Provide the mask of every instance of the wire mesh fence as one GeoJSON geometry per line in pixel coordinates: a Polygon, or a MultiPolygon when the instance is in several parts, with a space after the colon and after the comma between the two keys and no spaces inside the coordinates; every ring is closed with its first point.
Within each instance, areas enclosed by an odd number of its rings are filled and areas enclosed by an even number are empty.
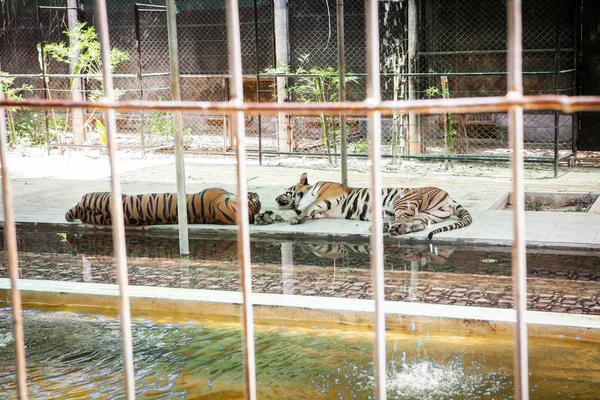
{"type": "MultiPolygon", "coordinates": [[[[379,5],[380,57],[382,99],[391,100],[502,95],[506,90],[506,3],[500,0],[460,1],[425,0],[416,2],[415,21],[409,22],[409,0],[380,1],[379,5]],[[409,36],[410,22],[417,25],[409,36]]],[[[240,1],[240,11],[245,100],[266,102],[280,100],[337,101],[337,5],[336,1],[291,0],[287,2],[288,35],[283,38],[275,33],[275,11],[272,0],[240,1]],[[290,52],[286,70],[277,70],[276,42],[283,40],[290,52]],[[287,99],[277,99],[277,77],[287,77],[287,99]]],[[[65,0],[41,0],[36,3],[16,1],[14,10],[3,13],[1,68],[15,79],[10,83],[17,96],[65,99],[73,94],[69,65],[45,53],[46,85],[41,77],[42,64],[39,44],[70,43],[65,32],[70,25],[65,0]]],[[[171,83],[165,10],[163,1],[113,0],[108,2],[112,46],[129,56],[115,68],[115,86],[121,99],[171,99],[171,83]]],[[[507,118],[505,114],[397,115],[383,117],[383,156],[398,157],[507,157],[507,118]]],[[[576,94],[576,3],[568,0],[529,0],[523,4],[523,61],[525,94],[576,94]]],[[[226,21],[224,1],[177,1],[177,21],[182,100],[228,101],[226,21]]],[[[334,117],[278,116],[246,117],[249,150],[322,154],[339,152],[339,119],[334,117]]],[[[554,156],[567,157],[572,153],[577,115],[548,113],[525,113],[525,144],[529,157],[546,161],[554,156]]],[[[365,42],[364,1],[344,0],[346,100],[365,100],[365,42]]],[[[25,143],[67,145],[75,143],[70,113],[8,110],[14,122],[13,136],[25,143]]],[[[122,147],[158,149],[172,146],[173,125],[169,114],[139,112],[118,114],[118,136],[122,147]]],[[[224,153],[235,147],[227,115],[183,115],[186,151],[198,153],[224,153]]],[[[366,119],[357,116],[348,118],[349,152],[359,154],[366,146],[366,119]]],[[[88,109],[84,119],[85,145],[102,145],[103,115],[88,109]]],[[[84,77],[81,91],[87,99],[93,98],[102,83],[97,77],[84,77]]],[[[93,25],[93,5],[79,2],[78,21],[93,25]]]]}

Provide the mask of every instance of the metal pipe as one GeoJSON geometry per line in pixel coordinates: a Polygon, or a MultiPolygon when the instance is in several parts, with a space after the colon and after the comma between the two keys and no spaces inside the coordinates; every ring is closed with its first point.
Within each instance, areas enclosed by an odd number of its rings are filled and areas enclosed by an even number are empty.
{"type": "MultiPolygon", "coordinates": [[[[18,287],[19,271],[18,254],[12,194],[12,188],[7,157],[7,147],[8,149],[7,137],[5,108],[0,107],[0,154],[2,185],[2,191],[4,210],[4,232],[7,262],[9,271],[11,286],[11,299],[15,356],[17,395],[19,399],[28,399],[27,377],[22,316],[21,294],[18,287]]],[[[0,100],[4,98],[4,92],[0,89],[0,100]]]]}
{"type": "MultiPolygon", "coordinates": [[[[260,81],[259,58],[259,48],[258,21],[258,13],[257,0],[253,0],[254,12],[254,18],[255,40],[255,58],[256,80],[256,102],[260,104],[260,81]]],[[[258,134],[259,156],[259,165],[262,165],[262,131],[261,116],[259,113],[258,118],[258,134]]]]}
{"type": "MultiPolygon", "coordinates": [[[[555,38],[556,43],[555,60],[555,69],[556,73],[555,78],[555,93],[559,95],[560,77],[558,71],[560,71],[560,29],[561,25],[560,23],[561,17],[560,0],[555,0],[555,11],[556,17],[555,38]]],[[[555,110],[555,116],[554,120],[555,124],[554,129],[554,178],[557,178],[558,174],[559,142],[560,115],[558,110],[555,110]]]]}
{"type": "MultiPolygon", "coordinates": [[[[175,112],[173,116],[175,139],[176,182],[177,184],[177,201],[180,255],[189,255],[189,245],[187,215],[187,200],[185,180],[185,170],[182,126],[183,122],[181,113],[175,112]]],[[[176,11],[175,0],[166,0],[168,40],[169,44],[169,55],[171,76],[172,100],[177,102],[181,100],[181,93],[179,77],[178,43],[177,38],[176,11]]]]}
{"type": "Polygon", "coordinates": [[[514,107],[521,107],[525,110],[539,110],[558,109],[567,113],[582,111],[600,111],[600,96],[576,96],[556,95],[516,96],[510,94],[506,96],[476,98],[460,98],[395,101],[383,101],[377,104],[367,102],[303,103],[299,102],[279,103],[247,103],[188,101],[141,101],[137,100],[121,101],[102,99],[96,102],[85,101],[79,102],[63,100],[45,100],[33,98],[18,100],[0,100],[0,107],[32,107],[44,109],[52,108],[63,109],[76,107],[103,110],[113,109],[123,111],[153,110],[161,112],[176,111],[197,114],[224,114],[239,111],[249,114],[276,114],[280,112],[299,115],[336,114],[343,113],[347,115],[365,114],[372,111],[378,111],[385,115],[400,111],[426,114],[457,113],[475,113],[506,112],[514,107]]]}
{"type": "MultiPolygon", "coordinates": [[[[523,109],[519,104],[509,109],[509,135],[512,152],[511,157],[513,184],[513,224],[514,240],[512,258],[513,293],[516,312],[514,359],[515,398],[525,400],[529,399],[528,360],[528,348],[527,325],[525,319],[525,315],[527,308],[527,283],[525,229],[524,186],[523,139],[523,109]]],[[[522,73],[522,23],[521,0],[508,0],[508,70],[509,74],[507,83],[508,87],[507,97],[521,98],[523,93],[522,73]]]]}
{"type": "MultiPolygon", "coordinates": [[[[244,115],[242,111],[232,112],[232,121],[237,141],[236,147],[237,153],[238,205],[238,258],[240,266],[240,275],[243,301],[242,322],[244,357],[244,385],[245,399],[256,400],[256,379],[254,341],[254,320],[251,294],[252,290],[250,252],[249,221],[247,180],[246,167],[245,128],[244,115]]],[[[243,104],[243,87],[241,45],[239,18],[239,8],[237,0],[228,0],[226,4],[229,54],[229,61],[231,80],[229,87],[231,102],[237,104],[243,104]]]]}
{"type": "MultiPolygon", "coordinates": [[[[469,51],[449,51],[427,52],[420,52],[419,54],[423,56],[430,56],[453,55],[473,55],[502,54],[506,54],[508,50],[473,50],[469,51]]],[[[551,53],[555,51],[555,49],[547,48],[549,49],[525,49],[521,52],[526,53],[551,53]]],[[[575,50],[572,48],[565,48],[563,49],[559,49],[559,51],[564,52],[572,52],[575,50]]]]}
{"type": "MultiPolygon", "coordinates": [[[[368,127],[370,139],[371,177],[371,238],[370,242],[371,248],[371,266],[373,281],[375,309],[375,336],[374,351],[375,393],[378,400],[386,399],[386,341],[384,303],[384,281],[383,258],[384,254],[383,239],[382,194],[381,149],[381,111],[373,111],[368,114],[368,127]]],[[[376,105],[381,102],[379,67],[379,61],[378,0],[366,0],[365,4],[366,8],[367,87],[367,98],[364,103],[376,105]]]]}
{"type": "MultiPolygon", "coordinates": [[[[447,155],[412,154],[414,155],[407,155],[395,156],[397,157],[405,159],[430,160],[446,160],[473,161],[510,161],[510,157],[490,156],[447,155]]],[[[330,153],[320,152],[284,152],[268,150],[263,151],[263,155],[283,155],[312,156],[328,156],[330,153]]],[[[525,158],[523,162],[538,163],[553,163],[555,158],[525,158]]],[[[366,158],[370,155],[359,153],[349,153],[348,156],[358,158],[366,158]]],[[[393,158],[395,155],[389,154],[382,154],[381,158],[393,158]]],[[[569,156],[564,156],[559,158],[560,161],[570,158],[570,154],[569,156]]],[[[331,153],[332,156],[340,156],[340,153],[331,153]]]]}
{"type": "MultiPolygon", "coordinates": [[[[44,7],[38,6],[37,11],[37,15],[39,31],[40,39],[40,50],[41,64],[43,84],[43,98],[48,101],[48,89],[46,73],[45,54],[45,42],[43,33],[43,29],[41,15],[41,10],[44,7]]],[[[50,155],[50,149],[48,145],[49,141],[49,122],[48,113],[47,109],[44,109],[45,119],[45,139],[47,154],[50,155]]]]}
{"type": "MultiPolygon", "coordinates": [[[[114,251],[117,263],[117,273],[120,291],[119,301],[122,344],[123,348],[124,382],[126,398],[133,400],[135,396],[135,386],[133,364],[133,356],[131,332],[131,314],[128,293],[128,279],[122,196],[116,162],[117,147],[116,142],[116,114],[114,109],[110,108],[106,111],[106,131],[111,177],[111,207],[114,251]]],[[[95,17],[99,40],[101,47],[102,67],[104,78],[104,97],[110,101],[114,101],[113,86],[110,58],[110,46],[106,5],[106,0],[95,0],[95,17]]]]}
{"type": "MultiPolygon", "coordinates": [[[[345,45],[344,40],[345,36],[344,31],[344,0],[338,0],[337,5],[337,25],[338,47],[338,65],[339,87],[339,102],[343,104],[346,100],[345,79],[345,45]]],[[[340,161],[341,165],[341,180],[343,185],[348,185],[347,154],[347,147],[346,114],[340,114],[340,136],[341,140],[340,144],[341,150],[341,157],[340,161]]]]}
{"type": "MultiPolygon", "coordinates": [[[[506,76],[509,74],[504,71],[494,71],[492,72],[453,72],[443,73],[430,72],[426,73],[422,72],[382,73],[379,75],[383,77],[429,77],[452,76],[463,76],[467,77],[476,76],[506,76]]],[[[266,77],[276,77],[280,78],[285,77],[318,77],[318,74],[304,73],[300,74],[292,73],[282,73],[274,72],[272,73],[262,73],[261,76],[266,77]]],[[[552,70],[553,71],[533,71],[523,72],[523,75],[554,75],[556,71],[552,70]]],[[[345,76],[360,77],[365,77],[366,73],[349,73],[345,76]]],[[[560,73],[567,73],[576,72],[574,68],[560,71],[560,73]]]]}
{"type": "Polygon", "coordinates": [[[157,11],[161,10],[166,11],[167,6],[158,5],[141,3],[135,3],[135,6],[138,7],[156,8],[158,10],[154,10],[152,11],[157,11]]]}
{"type": "MultiPolygon", "coordinates": [[[[134,8],[135,19],[134,17],[135,25],[136,43],[138,59],[137,62],[138,72],[137,77],[139,84],[139,92],[140,100],[143,100],[143,75],[142,62],[141,39],[140,25],[139,12],[139,5],[135,3],[134,8]]],[[[146,152],[144,129],[144,111],[141,109],[139,123],[140,121],[140,143],[142,150],[142,155],[145,156],[146,152]]]]}

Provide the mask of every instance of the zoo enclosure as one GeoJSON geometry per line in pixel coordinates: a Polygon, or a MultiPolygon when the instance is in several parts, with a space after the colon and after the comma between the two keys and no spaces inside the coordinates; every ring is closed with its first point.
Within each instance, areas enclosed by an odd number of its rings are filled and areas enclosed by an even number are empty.
{"type": "MultiPolygon", "coordinates": [[[[384,100],[452,97],[493,96],[504,92],[506,77],[506,10],[504,1],[494,0],[472,1],[404,0],[378,2],[382,96],[384,100]]],[[[268,0],[246,0],[240,6],[244,98],[249,101],[276,102],[278,84],[287,83],[286,101],[335,99],[335,82],[338,65],[337,9],[334,1],[288,0],[287,12],[288,32],[282,39],[273,22],[283,14],[268,0]],[[276,49],[278,40],[290,50],[283,61],[276,49]],[[287,73],[268,71],[281,62],[289,64],[287,73]],[[332,84],[318,89],[319,80],[332,84]],[[297,89],[308,86],[307,93],[297,89]]],[[[384,157],[498,160],[508,160],[507,117],[505,113],[479,113],[460,115],[445,114],[395,115],[383,119],[382,149],[384,157]]],[[[129,0],[107,2],[111,28],[115,32],[110,45],[129,52],[131,58],[117,67],[116,84],[123,100],[136,99],[160,100],[170,98],[167,36],[164,3],[155,0],[142,4],[129,0]]],[[[577,94],[578,2],[566,0],[530,0],[524,3],[524,94],[577,94]]],[[[205,2],[197,1],[178,1],[179,54],[183,100],[223,101],[228,99],[229,78],[225,50],[225,11],[223,1],[205,2]]],[[[13,16],[5,14],[8,23],[2,39],[8,44],[2,65],[15,79],[15,88],[26,82],[32,86],[32,92],[24,91],[23,96],[66,98],[70,95],[68,66],[48,58],[47,90],[40,72],[36,43],[65,41],[63,33],[67,26],[65,1],[47,0],[41,11],[21,6],[13,16]],[[31,26],[39,26],[42,34],[27,35],[31,26]]],[[[340,118],[288,114],[284,117],[247,117],[249,151],[270,154],[326,155],[340,152],[340,118]]],[[[525,113],[526,161],[553,162],[570,157],[576,149],[577,115],[546,111],[525,113]]],[[[364,8],[361,0],[345,0],[344,9],[346,96],[349,101],[364,99],[366,85],[365,79],[364,8]]],[[[144,149],[172,146],[169,116],[152,111],[144,115],[140,113],[118,113],[120,144],[144,149]]],[[[231,126],[226,115],[203,116],[184,114],[184,128],[187,152],[222,153],[234,148],[231,126]]],[[[365,118],[357,115],[347,117],[349,155],[364,157],[368,150],[365,118]]],[[[79,2],[78,20],[89,24],[93,19],[93,5],[79,2]]],[[[55,128],[53,132],[61,132],[60,144],[64,147],[73,141],[68,128],[55,128]]],[[[96,128],[91,123],[86,144],[102,144],[96,128]]],[[[98,88],[98,80],[84,78],[84,93],[88,95],[98,88]]],[[[42,118],[26,115],[34,124],[42,125],[42,118]]]]}
{"type": "MultiPolygon", "coordinates": [[[[371,0],[366,3],[367,90],[364,102],[335,103],[329,102],[322,105],[308,105],[297,102],[284,104],[244,103],[243,93],[241,43],[237,0],[227,2],[228,38],[231,82],[230,90],[231,102],[132,101],[115,101],[110,63],[107,14],[104,0],[96,0],[98,7],[96,11],[102,46],[104,99],[99,102],[27,99],[23,100],[4,100],[4,94],[0,92],[0,156],[2,164],[3,197],[14,324],[16,376],[19,398],[27,398],[25,359],[22,330],[20,293],[18,289],[18,264],[15,226],[12,207],[12,194],[7,162],[7,140],[4,108],[25,107],[80,109],[96,107],[106,112],[107,137],[111,170],[111,190],[113,198],[120,199],[120,187],[115,165],[116,141],[116,110],[140,112],[154,109],[172,112],[193,112],[205,115],[212,113],[230,113],[237,141],[238,197],[247,197],[245,154],[245,123],[244,114],[281,113],[367,114],[370,143],[372,212],[371,263],[375,292],[375,331],[374,362],[376,399],[386,399],[386,385],[385,323],[383,305],[383,255],[381,193],[381,113],[388,114],[418,112],[456,113],[479,112],[508,112],[513,178],[514,229],[513,280],[516,314],[515,345],[515,398],[528,399],[529,389],[528,379],[526,305],[526,281],[524,193],[523,111],[528,110],[559,109],[566,112],[575,112],[583,110],[600,110],[600,97],[523,96],[521,4],[519,0],[511,0],[508,4],[508,89],[505,96],[452,99],[393,101],[382,101],[379,71],[378,2],[371,0]]],[[[238,247],[243,300],[243,320],[245,398],[256,399],[256,378],[254,360],[254,343],[249,254],[248,209],[242,205],[239,221],[238,247]]],[[[114,242],[119,278],[126,398],[135,398],[131,341],[130,314],[127,290],[127,266],[121,203],[112,200],[114,242]]],[[[172,29],[175,18],[175,0],[169,0],[167,6],[170,42],[175,36],[172,29]]],[[[181,147],[181,131],[177,131],[176,146],[181,147]]],[[[181,159],[182,154],[178,150],[176,157],[181,159]]]]}

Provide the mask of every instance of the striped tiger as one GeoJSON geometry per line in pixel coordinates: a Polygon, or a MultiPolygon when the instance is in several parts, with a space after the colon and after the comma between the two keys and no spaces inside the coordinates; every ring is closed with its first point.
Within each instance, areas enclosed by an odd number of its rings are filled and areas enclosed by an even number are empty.
{"type": "MultiPolygon", "coordinates": [[[[152,194],[132,195],[122,195],[124,222],[126,226],[173,224],[178,223],[177,210],[177,195],[173,193],[156,193],[152,194]]],[[[187,195],[187,211],[189,224],[221,224],[232,225],[237,223],[238,201],[233,194],[225,190],[217,188],[210,188],[197,193],[187,195]]],[[[111,192],[96,192],[84,195],[79,203],[68,211],[65,215],[65,219],[70,222],[78,219],[84,223],[96,225],[111,225],[112,219],[110,208],[111,192]]],[[[248,191],[249,222],[254,224],[254,216],[262,209],[258,194],[248,191]]]]}
{"type": "MultiPolygon", "coordinates": [[[[435,234],[465,227],[472,223],[472,218],[468,211],[449,197],[448,193],[436,187],[423,187],[421,188],[387,188],[382,190],[383,212],[383,218],[393,222],[384,224],[384,229],[393,235],[401,235],[424,230],[431,224],[440,222],[454,216],[458,217],[459,221],[454,224],[435,229],[428,234],[430,240],[435,234]]],[[[309,185],[306,173],[303,172],[297,185],[291,186],[281,195],[275,198],[279,209],[290,209],[295,211],[297,216],[291,219],[291,224],[300,224],[309,219],[332,218],[370,220],[371,210],[369,188],[351,188],[338,183],[321,181],[313,185],[309,185]]]]}

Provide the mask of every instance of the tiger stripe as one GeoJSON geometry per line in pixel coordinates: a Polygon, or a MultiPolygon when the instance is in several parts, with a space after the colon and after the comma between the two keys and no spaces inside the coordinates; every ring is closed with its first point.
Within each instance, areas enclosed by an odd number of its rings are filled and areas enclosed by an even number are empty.
{"type": "MultiPolygon", "coordinates": [[[[177,200],[177,195],[173,193],[152,193],[154,194],[122,195],[124,222],[127,226],[174,224],[178,223],[177,200]]],[[[237,223],[238,207],[238,201],[234,195],[226,190],[217,188],[211,188],[186,196],[188,217],[188,224],[221,224],[232,225],[237,223]]],[[[110,208],[110,192],[86,193],[79,203],[64,214],[67,221],[72,222],[77,219],[84,223],[96,225],[112,225],[112,219],[110,208]]],[[[248,191],[249,222],[253,224],[255,215],[260,211],[261,205],[258,194],[248,191]]]]}

